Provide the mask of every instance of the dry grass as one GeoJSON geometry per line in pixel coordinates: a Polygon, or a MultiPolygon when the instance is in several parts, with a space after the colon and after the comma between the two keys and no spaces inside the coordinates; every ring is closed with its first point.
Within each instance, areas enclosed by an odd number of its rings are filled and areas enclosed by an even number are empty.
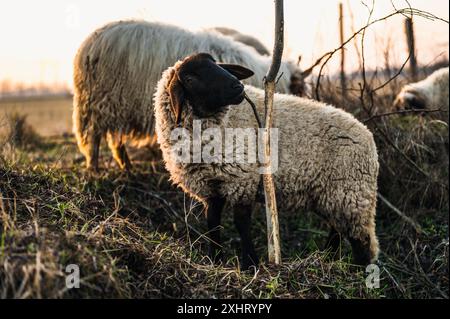
{"type": "MultiPolygon", "coordinates": [[[[342,98],[341,89],[328,80],[324,82],[323,99],[327,102],[342,108],[352,113],[367,125],[374,135],[378,150],[380,163],[379,192],[383,198],[387,198],[388,204],[380,199],[377,211],[377,226],[382,248],[381,260],[397,272],[399,277],[393,273],[389,275],[396,286],[391,291],[398,289],[396,296],[426,298],[433,297],[448,298],[448,256],[449,236],[448,232],[449,212],[448,192],[449,162],[448,113],[442,112],[425,114],[393,115],[382,117],[373,117],[373,115],[392,112],[392,102],[407,78],[396,78],[385,87],[371,96],[370,90],[387,81],[386,75],[375,73],[368,83],[368,91],[364,96],[364,108],[361,101],[360,78],[356,77],[350,80],[352,90],[347,91],[347,99],[342,98]],[[426,285],[430,290],[424,288],[426,285]]],[[[420,75],[424,78],[433,71],[433,67],[420,75]]],[[[436,68],[443,67],[441,62],[436,68]]]]}
{"type": "MultiPolygon", "coordinates": [[[[352,269],[346,260],[327,261],[326,254],[315,251],[290,255],[281,267],[263,265],[257,272],[240,272],[236,252],[238,243],[228,215],[225,221],[225,234],[228,260],[223,266],[215,267],[205,255],[207,239],[194,233],[206,234],[199,206],[194,208],[181,192],[172,188],[159,162],[156,167],[162,173],[155,173],[150,165],[141,163],[133,176],[123,176],[115,169],[93,178],[80,173],[75,145],[71,139],[51,140],[43,152],[64,155],[57,160],[41,159],[31,164],[28,158],[17,156],[21,161],[0,168],[1,211],[0,280],[0,295],[5,298],[119,297],[128,298],[186,297],[191,298],[273,298],[378,297],[378,292],[369,290],[364,286],[365,274],[352,269]],[[82,280],[80,289],[65,289],[65,267],[69,264],[76,264],[80,266],[82,280]],[[184,218],[185,211],[191,228],[187,230],[184,218]]],[[[263,234],[257,237],[260,252],[264,251],[263,234]]],[[[264,220],[262,213],[254,226],[260,228],[264,220]]],[[[294,247],[285,247],[286,254],[294,247]]]]}
{"type": "MultiPolygon", "coordinates": [[[[49,98],[45,98],[13,99],[0,101],[0,119],[11,117],[14,114],[27,115],[27,123],[31,125],[39,134],[44,136],[59,135],[64,133],[71,132],[72,99],[68,97],[49,98]]],[[[0,134],[2,131],[2,127],[0,124],[0,134]]]]}
{"type": "MultiPolygon", "coordinates": [[[[326,238],[327,229],[322,221],[309,213],[280,212],[283,265],[276,267],[263,263],[258,272],[241,272],[238,267],[239,237],[234,229],[231,215],[224,213],[223,232],[226,262],[220,267],[213,266],[206,256],[206,227],[201,208],[168,182],[168,174],[164,169],[158,153],[144,148],[133,152],[137,166],[132,175],[121,174],[107,152],[102,153],[103,170],[98,176],[91,176],[84,171],[82,159],[71,136],[43,138],[33,147],[11,149],[0,157],[0,296],[5,298],[75,298],[112,297],[135,298],[207,298],[449,298],[448,250],[448,129],[445,123],[417,115],[375,118],[367,124],[374,134],[379,152],[380,165],[379,192],[391,205],[379,200],[377,215],[377,230],[382,250],[380,258],[381,277],[379,289],[366,289],[364,269],[352,268],[349,249],[345,245],[341,260],[333,261],[320,249],[326,238]],[[67,289],[65,285],[65,267],[69,264],[79,264],[82,280],[80,289],[67,289]]],[[[325,100],[349,111],[362,120],[368,117],[362,107],[356,90],[343,102],[337,89],[331,85],[323,90],[325,100]]],[[[260,209],[255,215],[252,227],[259,256],[266,256],[265,213],[260,209]]],[[[393,82],[391,88],[373,97],[377,112],[388,111],[400,82],[393,82]]]]}

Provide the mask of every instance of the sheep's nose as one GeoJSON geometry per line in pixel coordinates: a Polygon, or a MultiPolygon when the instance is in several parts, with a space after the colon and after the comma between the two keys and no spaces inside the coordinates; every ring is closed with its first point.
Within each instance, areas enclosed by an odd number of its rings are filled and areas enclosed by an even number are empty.
{"type": "Polygon", "coordinates": [[[232,86],[232,89],[237,90],[235,91],[239,90],[243,90],[244,88],[243,84],[239,82],[236,82],[238,83],[234,83],[232,86]]]}

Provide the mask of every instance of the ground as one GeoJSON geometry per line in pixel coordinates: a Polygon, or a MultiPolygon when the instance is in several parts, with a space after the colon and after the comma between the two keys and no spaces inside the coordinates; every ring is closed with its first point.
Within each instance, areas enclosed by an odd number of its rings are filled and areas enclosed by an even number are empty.
{"type": "MultiPolygon", "coordinates": [[[[351,251],[345,242],[340,258],[335,260],[322,250],[328,231],[327,225],[312,212],[279,212],[283,262],[278,266],[266,263],[266,228],[264,211],[261,206],[255,211],[252,229],[255,245],[262,261],[258,270],[241,271],[239,263],[239,237],[234,228],[231,214],[224,213],[223,231],[225,262],[220,266],[214,266],[206,256],[206,225],[201,206],[172,185],[156,148],[131,149],[135,167],[131,174],[120,172],[106,147],[102,147],[100,174],[91,174],[84,169],[84,161],[71,134],[42,137],[25,121],[15,127],[16,133],[3,136],[0,158],[0,297],[87,298],[153,298],[157,297],[212,298],[449,298],[448,250],[448,125],[444,122],[416,114],[369,120],[365,122],[375,135],[380,161],[379,194],[376,222],[381,251],[378,266],[380,270],[379,288],[369,288],[371,271],[351,265],[351,251]],[[75,264],[80,268],[81,287],[69,289],[66,285],[68,266],[75,264]]],[[[355,111],[357,100],[342,106],[363,120],[368,117],[355,111]]],[[[341,101],[330,101],[337,106],[341,101]]]]}

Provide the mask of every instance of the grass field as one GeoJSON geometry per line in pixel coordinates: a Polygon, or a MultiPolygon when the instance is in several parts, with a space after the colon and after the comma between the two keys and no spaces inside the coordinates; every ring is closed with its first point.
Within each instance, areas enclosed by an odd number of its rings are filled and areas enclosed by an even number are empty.
{"type": "MultiPolygon", "coordinates": [[[[320,249],[326,240],[327,230],[325,223],[310,212],[280,212],[283,263],[279,266],[266,264],[266,232],[265,217],[262,206],[256,211],[252,228],[255,245],[263,262],[257,272],[239,270],[239,237],[234,228],[231,215],[224,212],[223,233],[226,263],[215,267],[206,256],[206,223],[200,206],[171,185],[158,151],[154,148],[132,149],[132,156],[136,166],[132,174],[121,173],[104,146],[101,155],[101,172],[95,176],[84,170],[83,160],[71,135],[46,137],[37,135],[27,143],[16,145],[3,141],[0,161],[0,296],[8,298],[18,297],[69,298],[117,297],[130,298],[212,298],[449,298],[448,247],[448,127],[444,122],[416,115],[379,118],[366,124],[374,133],[379,153],[380,165],[379,192],[385,200],[379,200],[377,211],[377,232],[380,242],[380,288],[367,289],[365,269],[352,266],[348,245],[344,245],[341,258],[334,260],[320,249]],[[66,266],[74,263],[80,267],[81,285],[79,289],[67,289],[66,284],[66,266]]],[[[69,101],[41,102],[49,109],[53,103],[68,104],[60,112],[64,119],[70,118],[69,101]]],[[[364,120],[364,115],[357,112],[358,100],[354,99],[342,106],[364,120]]],[[[375,101],[382,112],[390,104],[392,97],[382,96],[375,101]]],[[[40,134],[44,119],[34,122],[32,112],[27,119],[40,134]]],[[[330,94],[329,101],[339,106],[340,101],[330,94]]]]}
{"type": "Polygon", "coordinates": [[[45,97],[43,98],[16,99],[7,101],[0,101],[0,132],[2,129],[2,121],[5,122],[5,117],[9,117],[13,114],[20,114],[27,115],[27,121],[39,134],[43,136],[60,135],[64,133],[71,132],[72,98],[68,97],[45,97]]]}

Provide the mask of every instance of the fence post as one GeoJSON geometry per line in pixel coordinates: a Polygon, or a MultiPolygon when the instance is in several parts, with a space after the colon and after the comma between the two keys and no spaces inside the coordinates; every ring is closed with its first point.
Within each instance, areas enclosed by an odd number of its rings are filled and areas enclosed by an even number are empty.
{"type": "Polygon", "coordinates": [[[339,26],[340,40],[340,44],[342,47],[341,52],[340,50],[341,55],[340,74],[340,78],[342,94],[343,99],[345,100],[347,95],[346,84],[345,63],[345,50],[343,46],[344,40],[345,42],[344,35],[344,25],[343,8],[343,4],[341,1],[339,4],[339,26]]]}
{"type": "Polygon", "coordinates": [[[408,48],[409,52],[410,60],[409,59],[410,65],[410,71],[411,77],[413,81],[417,81],[418,73],[417,61],[415,48],[415,44],[414,29],[413,22],[412,18],[406,18],[405,21],[405,30],[408,48]]]}

